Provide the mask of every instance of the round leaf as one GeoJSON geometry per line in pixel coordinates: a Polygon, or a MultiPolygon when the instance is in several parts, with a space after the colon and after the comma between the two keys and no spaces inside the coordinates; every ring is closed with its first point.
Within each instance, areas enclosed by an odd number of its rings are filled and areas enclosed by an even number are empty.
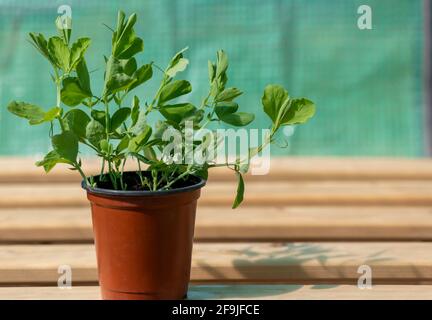
{"type": "Polygon", "coordinates": [[[91,119],[90,118],[85,112],[79,109],[73,109],[69,111],[68,111],[65,116],[64,118],[69,127],[69,130],[73,131],[79,138],[85,138],[86,136],[86,128],[91,119]]]}
{"type": "Polygon", "coordinates": [[[191,115],[195,112],[196,108],[192,104],[188,103],[180,103],[182,104],[167,105],[160,108],[160,113],[168,120],[170,120],[176,123],[180,123],[182,119],[191,115]]]}
{"type": "Polygon", "coordinates": [[[262,103],[264,108],[265,113],[272,119],[273,123],[276,123],[278,116],[280,110],[286,102],[289,97],[287,92],[282,86],[278,85],[268,85],[265,89],[262,99],[262,103]]]}
{"type": "Polygon", "coordinates": [[[128,118],[131,112],[131,109],[129,108],[120,108],[114,113],[112,117],[111,122],[110,130],[114,131],[115,130],[119,127],[120,127],[123,122],[128,118]]]}
{"type": "Polygon", "coordinates": [[[286,125],[301,124],[306,122],[310,118],[314,116],[315,112],[315,106],[313,102],[304,98],[299,99],[293,99],[287,111],[280,121],[282,125],[286,125]]]}
{"type": "Polygon", "coordinates": [[[78,138],[73,132],[69,131],[65,131],[52,137],[52,145],[54,149],[60,157],[75,163],[78,152],[78,138]]]}
{"type": "Polygon", "coordinates": [[[105,130],[104,126],[99,122],[93,119],[88,123],[88,124],[86,128],[86,137],[91,144],[97,147],[99,147],[99,145],[100,141],[106,137],[105,130]]]}
{"type": "Polygon", "coordinates": [[[237,112],[239,113],[227,114],[220,118],[223,122],[230,124],[234,126],[245,126],[249,124],[255,119],[255,115],[250,113],[241,112],[237,112]]]}
{"type": "Polygon", "coordinates": [[[221,118],[226,115],[234,113],[238,110],[238,104],[234,102],[219,102],[221,103],[217,103],[215,107],[215,112],[218,117],[222,120],[221,118]]]}
{"type": "Polygon", "coordinates": [[[159,102],[160,104],[191,92],[192,88],[190,83],[188,81],[184,80],[176,80],[163,87],[163,88],[159,97],[159,102]]]}
{"type": "Polygon", "coordinates": [[[56,164],[61,163],[65,163],[70,164],[72,163],[68,160],[63,158],[54,150],[49,152],[49,153],[45,155],[44,159],[40,160],[35,163],[36,166],[43,166],[46,173],[48,173],[56,164]]]}
{"type": "Polygon", "coordinates": [[[75,77],[68,77],[63,80],[63,87],[61,90],[61,99],[63,103],[69,106],[73,107],[79,104],[86,98],[91,97],[91,93],[82,88],[79,79],[75,77]]]}
{"type": "Polygon", "coordinates": [[[236,88],[228,88],[219,93],[217,97],[217,101],[231,101],[242,94],[242,93],[243,92],[236,88]]]}

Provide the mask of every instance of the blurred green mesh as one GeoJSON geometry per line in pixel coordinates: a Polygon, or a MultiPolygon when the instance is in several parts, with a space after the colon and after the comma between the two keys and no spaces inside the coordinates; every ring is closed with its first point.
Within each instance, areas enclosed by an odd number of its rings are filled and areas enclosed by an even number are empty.
{"type": "MultiPolygon", "coordinates": [[[[175,52],[188,45],[190,49],[187,54],[191,62],[188,69],[180,76],[191,80],[194,90],[190,100],[197,104],[208,90],[207,71],[207,59],[214,60],[216,49],[223,48],[230,57],[229,83],[242,89],[246,94],[239,99],[241,107],[257,114],[257,119],[251,128],[265,128],[270,124],[262,110],[260,100],[264,86],[268,83],[279,83],[288,88],[291,95],[297,97],[306,96],[316,102],[318,111],[314,119],[306,125],[295,128],[293,135],[289,137],[289,147],[281,149],[273,147],[272,154],[314,155],[425,156],[423,118],[423,26],[422,1],[402,0],[367,0],[373,11],[373,30],[358,30],[357,25],[357,9],[364,1],[328,0],[194,0],[174,1],[170,0],[122,1],[117,0],[81,1],[67,1],[72,8],[73,36],[88,36],[93,39],[87,60],[96,88],[101,89],[103,73],[103,54],[109,55],[111,32],[101,24],[115,25],[117,9],[138,13],[138,32],[145,40],[145,50],[140,62],[154,61],[163,67],[175,52]]],[[[50,148],[47,126],[29,127],[24,121],[9,115],[6,109],[7,103],[13,99],[37,103],[47,109],[55,104],[55,90],[50,78],[50,67],[26,40],[28,32],[33,31],[51,35],[55,33],[54,20],[62,1],[0,1],[0,155],[44,154],[50,148]]],[[[155,71],[156,80],[136,93],[144,102],[156,86],[160,75],[155,71]]],[[[279,144],[284,145],[283,134],[279,144]]]]}

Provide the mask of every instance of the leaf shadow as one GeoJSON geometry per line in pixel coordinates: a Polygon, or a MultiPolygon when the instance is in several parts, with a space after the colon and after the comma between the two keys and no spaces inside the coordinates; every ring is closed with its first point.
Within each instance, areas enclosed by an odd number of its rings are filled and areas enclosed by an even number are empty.
{"type": "Polygon", "coordinates": [[[224,270],[210,265],[203,261],[198,261],[198,266],[220,283],[226,282],[226,285],[211,285],[195,286],[191,298],[198,296],[217,298],[253,298],[272,297],[301,290],[307,284],[311,284],[310,289],[324,289],[335,288],[341,284],[357,285],[357,279],[361,274],[357,273],[357,268],[351,268],[354,262],[359,265],[390,260],[392,259],[385,256],[386,250],[373,252],[363,261],[358,261],[358,257],[343,248],[336,251],[324,243],[320,244],[310,243],[271,243],[269,249],[269,244],[253,244],[241,249],[229,250],[229,255],[237,257],[231,261],[238,279],[226,275],[224,270]],[[330,259],[338,259],[338,267],[328,263],[330,259]],[[241,282],[233,286],[232,282],[241,282]]]}

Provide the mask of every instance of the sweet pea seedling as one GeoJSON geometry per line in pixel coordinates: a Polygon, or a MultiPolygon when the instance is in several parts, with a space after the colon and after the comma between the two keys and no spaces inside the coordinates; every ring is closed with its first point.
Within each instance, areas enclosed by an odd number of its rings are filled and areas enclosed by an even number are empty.
{"type": "MultiPolygon", "coordinates": [[[[187,95],[193,90],[188,80],[177,79],[178,75],[187,68],[189,61],[185,56],[186,48],[175,54],[164,70],[153,63],[138,65],[135,56],[144,50],[144,41],[135,34],[134,26],[138,18],[134,13],[126,20],[125,14],[119,11],[116,28],[112,29],[111,53],[105,60],[103,91],[97,96],[93,91],[85,55],[91,43],[91,39],[83,37],[71,42],[71,31],[58,27],[59,35],[48,38],[39,33],[30,33],[30,41],[42,56],[46,58],[53,68],[53,79],[56,89],[56,104],[47,110],[31,103],[11,101],[7,109],[17,116],[27,119],[31,126],[47,122],[51,124],[50,137],[53,149],[35,165],[42,166],[48,173],[57,163],[66,163],[79,172],[86,183],[96,184],[92,176],[86,176],[82,169],[78,147],[85,145],[91,148],[101,160],[100,181],[106,180],[104,185],[117,190],[165,190],[176,187],[176,183],[187,180],[192,174],[207,179],[208,170],[213,167],[225,166],[233,170],[238,178],[237,194],[233,204],[233,209],[243,201],[244,187],[243,175],[248,169],[247,162],[275,139],[275,135],[282,126],[304,123],[315,114],[315,105],[309,99],[291,99],[284,87],[277,85],[269,85],[265,88],[262,100],[263,109],[272,121],[269,135],[262,144],[255,148],[250,148],[246,159],[237,158],[233,161],[222,163],[209,162],[188,164],[184,161],[168,163],[164,160],[163,151],[169,142],[161,138],[163,130],[174,128],[184,134],[187,123],[192,121],[194,130],[203,129],[211,123],[224,123],[237,127],[246,126],[254,120],[255,114],[240,111],[236,99],[243,93],[239,89],[227,86],[228,57],[222,49],[217,52],[216,61],[208,63],[209,83],[209,93],[198,106],[188,102],[174,102],[177,98],[187,95]],[[152,99],[133,96],[131,106],[125,106],[125,99],[132,91],[152,78],[154,69],[161,72],[160,84],[152,99]],[[134,186],[124,180],[124,169],[127,158],[136,161],[139,169],[136,173],[139,178],[134,186]],[[153,112],[159,112],[164,119],[152,124],[148,123],[148,115],[153,112]],[[143,175],[140,165],[146,165],[151,175],[143,175]]],[[[198,148],[203,148],[203,141],[187,146],[184,139],[176,146],[182,153],[183,158],[198,148]]]]}

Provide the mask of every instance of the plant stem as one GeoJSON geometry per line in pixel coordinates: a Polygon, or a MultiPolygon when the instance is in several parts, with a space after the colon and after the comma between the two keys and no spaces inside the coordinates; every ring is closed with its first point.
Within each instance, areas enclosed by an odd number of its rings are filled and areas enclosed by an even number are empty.
{"type": "Polygon", "coordinates": [[[105,112],[105,121],[106,139],[108,143],[109,141],[109,108],[108,104],[106,100],[104,100],[105,112]]]}
{"type": "Polygon", "coordinates": [[[100,180],[104,179],[103,178],[103,176],[105,169],[105,160],[102,156],[101,161],[101,167],[100,176],[100,180]]]}
{"type": "Polygon", "coordinates": [[[123,178],[124,169],[126,161],[126,156],[123,160],[122,166],[121,168],[121,172],[120,179],[121,189],[124,190],[126,189],[126,187],[124,183],[123,178]]]}
{"type": "Polygon", "coordinates": [[[137,160],[138,169],[138,173],[140,180],[142,187],[144,183],[143,184],[143,180],[144,182],[141,170],[141,166],[140,161],[137,157],[136,161],[137,160]]]}
{"type": "Polygon", "coordinates": [[[161,190],[168,189],[170,187],[176,182],[181,179],[190,174],[194,172],[195,171],[190,171],[189,169],[187,170],[181,174],[176,178],[169,182],[163,187],[158,190],[161,190]]]}
{"type": "Polygon", "coordinates": [[[157,180],[158,176],[157,178],[157,172],[156,170],[152,170],[153,184],[153,191],[156,191],[157,190],[158,180],[157,182],[158,178],[157,180]]]}
{"type": "Polygon", "coordinates": [[[77,171],[78,171],[83,179],[83,180],[86,186],[88,183],[87,178],[83,171],[78,163],[74,163],[74,165],[73,165],[77,171]]]}
{"type": "Polygon", "coordinates": [[[206,98],[203,99],[201,105],[199,109],[203,109],[207,103],[211,93],[209,92],[206,98]]]}
{"type": "MultiPolygon", "coordinates": [[[[57,68],[54,68],[55,74],[56,93],[56,107],[61,108],[61,86],[60,81],[61,83],[61,78],[59,75],[57,68]]],[[[62,113],[61,111],[60,114],[57,118],[59,122],[62,131],[63,133],[66,129],[62,117],[61,119],[62,113]]]]}
{"type": "Polygon", "coordinates": [[[111,162],[108,160],[107,159],[108,165],[108,171],[111,182],[115,190],[117,190],[118,189],[116,175],[115,177],[115,173],[113,173],[112,166],[111,162]]]}
{"type": "Polygon", "coordinates": [[[162,89],[165,85],[168,77],[165,74],[158,89],[150,105],[147,109],[145,114],[148,115],[152,110],[154,106],[154,105],[159,97],[160,93],[161,93],[162,89]]]}
{"type": "Polygon", "coordinates": [[[98,153],[99,153],[99,150],[92,145],[84,141],[82,141],[80,142],[84,144],[85,145],[86,145],[91,148],[98,153]]]}
{"type": "MultiPolygon", "coordinates": [[[[118,109],[121,109],[121,106],[124,98],[126,97],[127,93],[125,93],[122,97],[118,97],[119,102],[118,105],[118,109]]],[[[122,124],[127,136],[129,137],[129,135],[127,131],[127,127],[125,122],[122,123],[124,124],[122,124]]]]}
{"type": "MultiPolygon", "coordinates": [[[[118,188],[117,183],[117,179],[113,171],[112,164],[110,159],[111,155],[109,152],[106,156],[106,160],[108,163],[108,172],[111,181],[115,190],[119,189],[118,188]]],[[[110,139],[109,134],[109,107],[105,97],[104,101],[105,111],[105,119],[106,139],[109,144],[110,139]]]]}

